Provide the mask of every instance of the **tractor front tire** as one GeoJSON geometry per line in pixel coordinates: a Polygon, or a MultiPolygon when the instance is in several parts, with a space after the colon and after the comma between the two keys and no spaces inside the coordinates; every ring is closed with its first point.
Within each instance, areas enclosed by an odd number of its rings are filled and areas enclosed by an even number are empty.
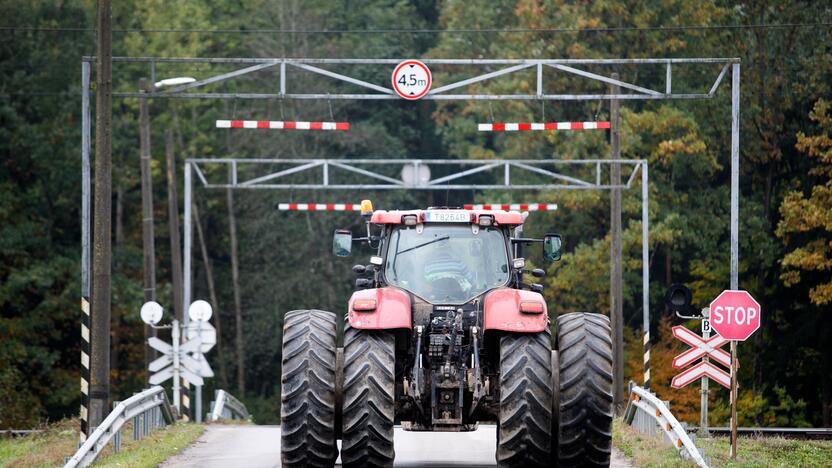
{"type": "Polygon", "coordinates": [[[317,310],[294,310],[284,316],[281,385],[281,461],[283,467],[332,467],[337,457],[337,448],[335,434],[335,396],[336,322],[334,313],[317,310]]]}
{"type": "Polygon", "coordinates": [[[559,466],[593,467],[610,466],[613,408],[612,346],[609,317],[603,315],[588,313],[571,313],[558,316],[559,393],[558,410],[558,456],[559,466]]]}
{"type": "Polygon", "coordinates": [[[507,333],[500,338],[499,414],[496,458],[499,467],[539,467],[550,466],[551,449],[552,405],[553,393],[551,371],[551,333],[547,330],[539,333],[507,333]]]}
{"type": "Polygon", "coordinates": [[[348,321],[345,325],[344,348],[343,421],[341,457],[343,467],[388,467],[393,465],[395,455],[393,439],[394,435],[395,347],[395,337],[390,331],[380,330],[363,330],[352,328],[348,321]]]}

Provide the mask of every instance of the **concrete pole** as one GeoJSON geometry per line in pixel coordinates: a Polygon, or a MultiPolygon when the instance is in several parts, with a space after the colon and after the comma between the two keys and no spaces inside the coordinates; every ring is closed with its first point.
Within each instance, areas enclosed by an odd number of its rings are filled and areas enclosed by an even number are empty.
{"type": "Polygon", "coordinates": [[[96,141],[94,201],[94,237],[92,262],[93,266],[91,330],[91,354],[90,410],[89,419],[90,428],[98,427],[108,412],[110,360],[111,281],[112,236],[112,121],[112,31],[111,18],[112,12],[110,0],[98,0],[98,52],[96,68],[96,141]]]}
{"type": "MultiPolygon", "coordinates": [[[[154,217],[151,163],[151,144],[149,114],[147,98],[141,97],[139,101],[140,116],[139,120],[140,128],[140,139],[139,144],[140,152],[142,214],[142,228],[144,271],[143,281],[145,302],[156,300],[155,249],[154,217]]],[[[149,366],[155,357],[155,352],[146,344],[149,337],[156,335],[155,329],[145,323],[144,331],[145,387],[149,387],[149,379],[150,375],[149,366]]],[[[143,78],[139,82],[139,89],[142,94],[149,91],[147,81],[143,78]]]]}
{"type": "MultiPolygon", "coordinates": [[[[615,188],[610,190],[611,200],[610,212],[611,234],[610,257],[610,314],[613,344],[613,388],[614,406],[617,413],[623,409],[624,397],[624,372],[623,327],[622,254],[621,197],[621,189],[615,188]]],[[[621,166],[614,162],[620,159],[620,102],[617,98],[610,101],[610,113],[611,127],[610,138],[612,159],[610,184],[616,186],[621,184],[621,166]]],[[[610,91],[614,95],[619,94],[621,88],[617,85],[612,85],[610,91]]],[[[612,78],[618,81],[618,73],[612,73],[612,78]]]]}

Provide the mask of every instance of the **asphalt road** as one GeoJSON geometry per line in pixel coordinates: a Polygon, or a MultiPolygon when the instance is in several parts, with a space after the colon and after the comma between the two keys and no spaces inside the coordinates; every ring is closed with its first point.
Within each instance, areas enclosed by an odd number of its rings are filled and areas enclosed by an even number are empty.
{"type": "MultiPolygon", "coordinates": [[[[205,468],[220,468],[244,466],[248,468],[280,467],[280,426],[257,426],[209,425],[205,433],[191,446],[178,455],[165,462],[161,467],[170,468],[200,467],[205,468]]],[[[495,426],[480,426],[479,431],[463,433],[406,432],[397,427],[395,433],[396,467],[496,467],[494,456],[495,444],[495,426]]],[[[629,468],[633,466],[615,449],[611,466],[617,468],[629,468]]]]}

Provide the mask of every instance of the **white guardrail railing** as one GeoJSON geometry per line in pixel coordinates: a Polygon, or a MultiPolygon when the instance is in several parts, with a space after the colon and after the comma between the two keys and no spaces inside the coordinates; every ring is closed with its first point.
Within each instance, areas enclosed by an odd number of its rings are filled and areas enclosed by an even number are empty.
{"type": "Polygon", "coordinates": [[[630,398],[624,414],[624,421],[640,432],[655,436],[662,430],[665,440],[676,448],[683,457],[690,458],[700,467],[708,468],[708,465],[702,455],[684,429],[664,403],[649,391],[629,382],[630,398]]]}
{"type": "Polygon", "coordinates": [[[217,390],[214,402],[212,402],[212,407],[209,421],[216,421],[222,419],[239,419],[248,420],[250,416],[245,405],[229,393],[224,390],[217,390]]]}
{"type": "Polygon", "coordinates": [[[73,456],[66,461],[65,468],[86,467],[90,465],[109,442],[113,439],[113,450],[117,453],[121,447],[121,427],[132,418],[133,422],[133,439],[138,440],[148,435],[156,429],[175,422],[175,417],[167,398],[164,389],[160,386],[156,386],[139,393],[121,402],[116,403],[114,409],[92,433],[73,456]]]}

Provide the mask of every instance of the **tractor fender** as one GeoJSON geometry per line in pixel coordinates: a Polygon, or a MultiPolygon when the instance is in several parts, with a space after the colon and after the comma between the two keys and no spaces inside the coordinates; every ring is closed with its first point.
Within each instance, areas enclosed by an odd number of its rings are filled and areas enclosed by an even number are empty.
{"type": "Polygon", "coordinates": [[[408,294],[399,289],[390,287],[360,290],[353,293],[349,301],[348,310],[349,323],[353,328],[369,330],[412,328],[411,311],[411,303],[408,294]],[[354,310],[354,302],[367,300],[375,300],[375,310],[354,310]]]}
{"type": "Polygon", "coordinates": [[[549,325],[548,310],[543,296],[537,292],[507,288],[499,288],[488,293],[484,299],[484,331],[493,330],[534,333],[544,331],[549,325]],[[542,312],[536,313],[521,312],[521,303],[533,303],[542,304],[542,312]]]}

